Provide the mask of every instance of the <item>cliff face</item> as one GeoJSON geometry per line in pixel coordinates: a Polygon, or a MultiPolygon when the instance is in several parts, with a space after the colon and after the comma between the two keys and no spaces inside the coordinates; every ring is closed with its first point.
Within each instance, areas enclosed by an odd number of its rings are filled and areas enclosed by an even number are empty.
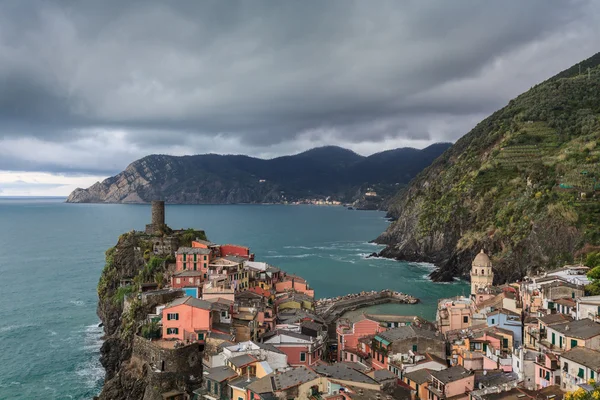
{"type": "Polygon", "coordinates": [[[124,171],[86,189],[75,189],[68,198],[66,202],[79,203],[139,203],[158,198],[164,199],[168,203],[191,204],[274,203],[318,196],[332,196],[344,201],[353,201],[356,193],[374,185],[390,189],[398,183],[406,183],[447,148],[449,144],[436,144],[422,150],[408,149],[399,149],[364,157],[350,151],[335,147],[318,148],[297,155],[265,160],[244,156],[222,156],[213,154],[179,157],[160,155],[147,156],[130,164],[124,171]]]}
{"type": "Polygon", "coordinates": [[[597,145],[600,135],[600,53],[581,64],[585,74],[578,75],[579,67],[575,66],[532,88],[480,123],[422,172],[392,200],[389,210],[390,216],[398,219],[375,242],[388,245],[380,254],[389,257],[408,260],[432,262],[439,267],[432,275],[433,280],[450,280],[456,276],[467,276],[473,258],[481,247],[492,254],[498,282],[518,279],[529,272],[557,266],[573,260],[574,253],[587,244],[597,244],[600,239],[599,227],[595,222],[600,214],[598,188],[600,151],[597,145]]]}
{"type": "MultiPolygon", "coordinates": [[[[138,299],[138,291],[140,283],[155,282],[161,284],[168,263],[173,255],[155,255],[153,251],[153,237],[137,232],[130,232],[120,236],[116,246],[106,251],[106,264],[98,284],[98,302],[97,313],[103,324],[105,335],[105,340],[101,348],[100,361],[106,372],[103,389],[98,398],[102,400],[138,399],[148,400],[161,399],[161,393],[176,388],[186,388],[187,375],[172,373],[154,373],[146,360],[142,360],[138,357],[132,357],[135,336],[144,325],[147,314],[153,312],[156,302],[149,301],[143,302],[138,299]]],[[[190,240],[196,237],[206,239],[204,232],[189,230],[182,232],[176,232],[173,240],[182,245],[188,245],[190,240]]],[[[171,292],[156,299],[160,302],[167,302],[179,294],[171,292]]],[[[201,377],[201,363],[196,360],[200,372],[195,374],[201,377]]],[[[137,341],[147,341],[138,337],[137,341]]]]}

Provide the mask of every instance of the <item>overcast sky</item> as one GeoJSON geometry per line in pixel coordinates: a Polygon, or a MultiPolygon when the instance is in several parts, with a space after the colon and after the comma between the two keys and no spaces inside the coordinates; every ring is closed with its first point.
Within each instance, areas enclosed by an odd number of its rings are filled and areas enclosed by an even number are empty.
{"type": "Polygon", "coordinates": [[[149,154],[241,153],[268,158],[333,143],[365,155],[391,148],[408,146],[421,148],[437,141],[455,141],[486,116],[538,82],[600,51],[600,2],[581,0],[428,1],[330,0],[279,1],[180,1],[4,0],[0,2],[0,195],[66,195],[76,186],[84,187],[124,169],[130,162],[149,154]]]}

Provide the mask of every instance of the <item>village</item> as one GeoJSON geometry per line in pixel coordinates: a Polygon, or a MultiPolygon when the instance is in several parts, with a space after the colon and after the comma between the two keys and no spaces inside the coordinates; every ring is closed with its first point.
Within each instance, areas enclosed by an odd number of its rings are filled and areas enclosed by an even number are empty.
{"type": "MultiPolygon", "coordinates": [[[[389,290],[363,292],[330,299],[317,299],[307,280],[257,260],[249,248],[242,245],[218,244],[198,238],[191,241],[191,247],[176,246],[166,237],[156,236],[152,250],[155,255],[173,255],[164,284],[143,283],[139,292],[125,297],[124,315],[133,301],[140,301],[149,312],[135,333],[132,359],[149,366],[155,385],[161,389],[163,399],[223,399],[246,400],[273,399],[474,399],[478,400],[523,399],[562,399],[567,392],[590,390],[600,370],[600,296],[585,296],[587,266],[573,265],[528,278],[522,281],[493,287],[493,264],[482,249],[472,262],[470,295],[439,300],[436,321],[428,321],[418,316],[383,315],[359,313],[347,318],[347,311],[389,302],[412,304],[420,301],[410,295],[389,290]]],[[[164,202],[153,202],[153,222],[145,228],[149,234],[164,223],[164,202]]]]}

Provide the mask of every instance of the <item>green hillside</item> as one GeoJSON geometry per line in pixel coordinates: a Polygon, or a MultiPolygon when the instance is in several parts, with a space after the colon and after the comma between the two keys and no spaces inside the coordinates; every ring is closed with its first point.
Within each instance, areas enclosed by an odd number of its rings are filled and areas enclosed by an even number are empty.
{"type": "Polygon", "coordinates": [[[600,70],[600,53],[581,63],[581,75],[577,65],[532,88],[480,123],[413,180],[407,189],[398,195],[391,208],[392,215],[399,218],[378,240],[389,245],[383,254],[394,257],[436,262],[441,267],[433,276],[444,280],[467,272],[473,255],[483,246],[492,256],[499,268],[499,280],[516,279],[534,270],[548,268],[572,261],[580,248],[600,243],[600,70]]]}

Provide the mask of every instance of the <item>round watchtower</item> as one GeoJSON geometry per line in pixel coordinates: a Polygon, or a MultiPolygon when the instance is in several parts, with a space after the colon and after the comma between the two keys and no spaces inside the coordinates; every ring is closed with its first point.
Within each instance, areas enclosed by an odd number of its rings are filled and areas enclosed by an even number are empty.
{"type": "Polygon", "coordinates": [[[165,225],[165,205],[164,201],[160,200],[155,200],[151,202],[152,214],[152,224],[155,229],[159,229],[165,225]]]}

